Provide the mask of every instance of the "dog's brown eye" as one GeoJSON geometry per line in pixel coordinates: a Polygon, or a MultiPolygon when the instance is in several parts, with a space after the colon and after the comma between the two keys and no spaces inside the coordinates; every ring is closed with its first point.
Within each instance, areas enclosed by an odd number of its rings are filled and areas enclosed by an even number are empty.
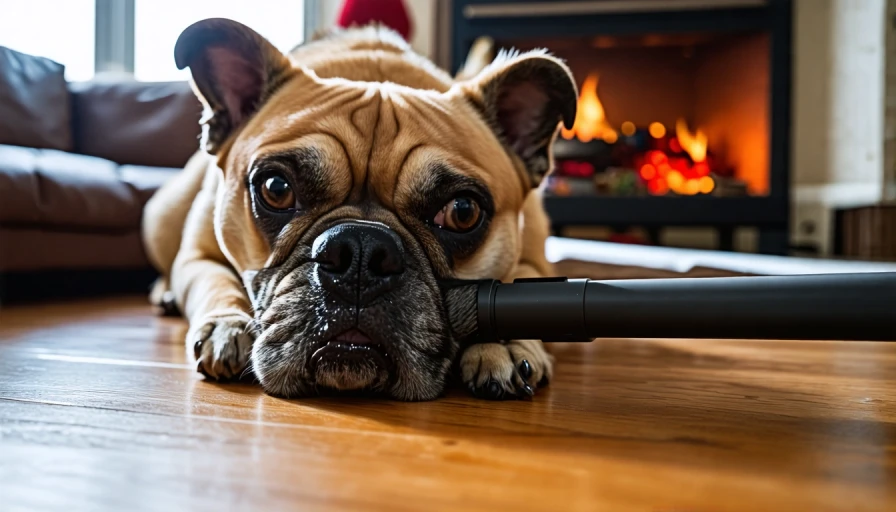
{"type": "Polygon", "coordinates": [[[296,200],[295,195],[288,181],[280,175],[275,175],[265,179],[262,183],[260,187],[261,196],[266,205],[275,210],[286,210],[296,207],[296,200]]]}
{"type": "Polygon", "coordinates": [[[456,232],[465,232],[475,228],[479,221],[481,216],[481,209],[478,203],[470,197],[458,197],[448,202],[437,214],[433,220],[434,224],[445,229],[456,232]]]}

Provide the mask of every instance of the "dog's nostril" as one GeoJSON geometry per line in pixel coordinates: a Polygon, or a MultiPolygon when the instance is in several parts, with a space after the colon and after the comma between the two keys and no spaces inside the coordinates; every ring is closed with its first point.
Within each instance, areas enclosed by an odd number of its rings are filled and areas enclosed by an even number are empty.
{"type": "Polygon", "coordinates": [[[373,275],[380,276],[386,276],[399,274],[403,272],[404,268],[402,258],[400,258],[397,250],[391,250],[380,246],[373,249],[368,262],[368,269],[373,275]]]}
{"type": "Polygon", "coordinates": [[[336,265],[333,266],[332,271],[340,273],[343,273],[349,270],[354,259],[354,252],[352,248],[349,244],[343,244],[339,249],[337,261],[336,265]]]}
{"type": "Polygon", "coordinates": [[[337,274],[343,274],[349,270],[355,258],[356,251],[352,243],[347,241],[343,242],[332,242],[327,245],[323,251],[316,255],[315,260],[322,269],[330,273],[337,274]]]}

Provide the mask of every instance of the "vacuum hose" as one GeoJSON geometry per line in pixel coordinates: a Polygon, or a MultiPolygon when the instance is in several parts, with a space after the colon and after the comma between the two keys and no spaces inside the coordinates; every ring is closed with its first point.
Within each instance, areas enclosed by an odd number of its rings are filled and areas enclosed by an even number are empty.
{"type": "Polygon", "coordinates": [[[862,273],[788,276],[611,280],[606,281],[558,278],[524,279],[505,284],[495,280],[451,282],[446,289],[446,303],[454,332],[466,343],[491,342],[513,339],[540,339],[546,342],[586,342],[596,338],[677,338],[896,341],[896,273],[862,273]]]}

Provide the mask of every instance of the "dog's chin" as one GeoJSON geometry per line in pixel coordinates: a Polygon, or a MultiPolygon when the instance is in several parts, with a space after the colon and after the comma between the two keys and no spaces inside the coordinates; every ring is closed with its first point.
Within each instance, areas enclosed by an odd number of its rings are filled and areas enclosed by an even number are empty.
{"type": "Polygon", "coordinates": [[[352,392],[383,392],[388,386],[393,366],[388,352],[382,344],[372,341],[367,335],[356,330],[352,330],[335,337],[316,349],[310,359],[310,374],[321,391],[352,392]]]}
{"type": "Polygon", "coordinates": [[[266,393],[283,398],[294,399],[325,395],[344,395],[412,401],[431,400],[442,394],[458,345],[452,338],[439,296],[434,294],[431,286],[407,286],[360,308],[346,306],[312,284],[290,288],[288,294],[267,296],[268,291],[282,288],[280,280],[269,277],[270,284],[260,287],[255,299],[256,324],[261,327],[252,349],[252,369],[266,393]]]}

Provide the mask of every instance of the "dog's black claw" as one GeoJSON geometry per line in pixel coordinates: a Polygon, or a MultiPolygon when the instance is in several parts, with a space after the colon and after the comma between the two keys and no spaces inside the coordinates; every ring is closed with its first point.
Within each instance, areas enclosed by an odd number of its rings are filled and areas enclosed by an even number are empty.
{"type": "Polygon", "coordinates": [[[523,380],[528,381],[532,374],[532,369],[530,363],[525,359],[520,362],[518,369],[519,373],[523,380]]]}
{"type": "Polygon", "coordinates": [[[197,361],[196,371],[202,375],[207,379],[212,380],[214,380],[205,369],[203,366],[201,361],[197,361]]]}
{"type": "Polygon", "coordinates": [[[487,394],[491,397],[498,398],[503,395],[503,389],[496,381],[492,380],[487,383],[487,394]]]}
{"type": "Polygon", "coordinates": [[[522,388],[521,389],[522,392],[529,397],[530,397],[534,396],[535,392],[533,388],[527,384],[524,384],[522,388]]]}
{"type": "Polygon", "coordinates": [[[483,399],[494,400],[500,400],[504,399],[506,394],[502,386],[496,380],[489,379],[484,385],[480,386],[471,385],[471,390],[475,396],[483,399]]]}
{"type": "Polygon", "coordinates": [[[196,341],[194,345],[194,356],[197,360],[200,358],[203,345],[203,344],[205,340],[199,339],[201,340],[196,341]]]}

